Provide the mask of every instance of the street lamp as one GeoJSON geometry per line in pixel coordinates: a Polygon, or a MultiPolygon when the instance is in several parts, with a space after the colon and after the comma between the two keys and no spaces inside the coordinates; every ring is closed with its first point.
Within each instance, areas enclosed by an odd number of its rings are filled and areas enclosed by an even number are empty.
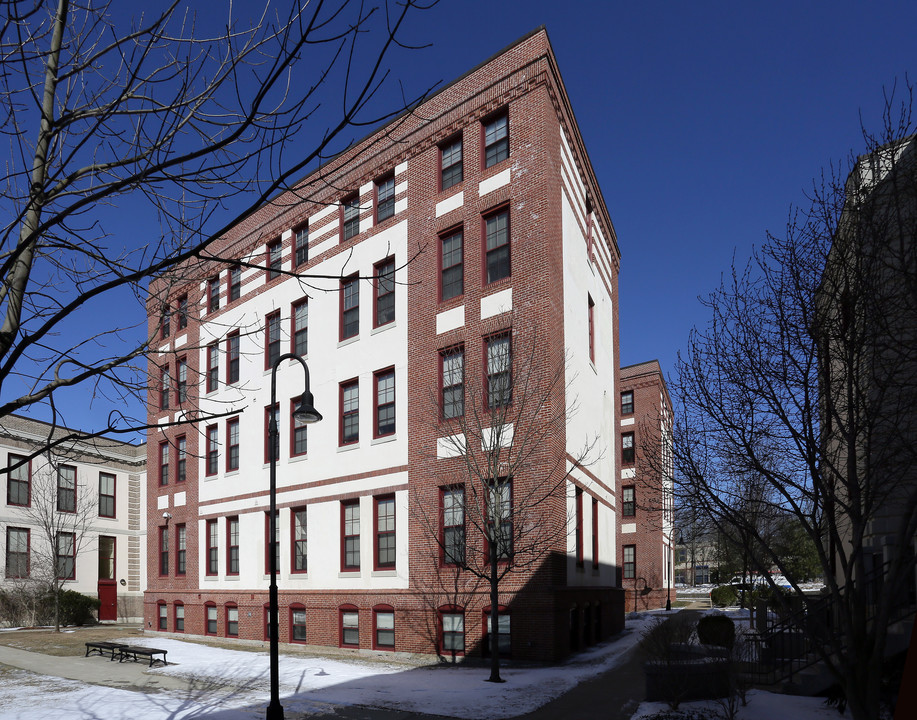
{"type": "Polygon", "coordinates": [[[272,367],[271,376],[271,409],[269,425],[270,469],[269,518],[269,570],[270,574],[269,597],[270,688],[270,703],[267,708],[266,720],[283,720],[284,714],[279,698],[278,653],[278,590],[276,578],[277,569],[276,514],[276,477],[277,451],[279,447],[279,433],[276,414],[273,410],[276,404],[276,372],[281,363],[286,360],[296,360],[302,365],[305,375],[305,389],[292,411],[292,417],[302,423],[311,424],[321,421],[322,415],[313,407],[313,396],[310,390],[310,376],[307,364],[298,354],[288,353],[277,358],[272,367]]]}
{"type": "Polygon", "coordinates": [[[673,550],[671,546],[671,535],[669,545],[667,548],[667,592],[666,611],[671,611],[671,590],[673,566],[673,550]]]}

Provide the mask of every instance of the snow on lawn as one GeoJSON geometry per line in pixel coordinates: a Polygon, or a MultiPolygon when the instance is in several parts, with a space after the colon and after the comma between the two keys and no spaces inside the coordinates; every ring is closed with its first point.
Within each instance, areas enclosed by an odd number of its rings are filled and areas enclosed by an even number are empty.
{"type": "MultiPolygon", "coordinates": [[[[314,656],[281,655],[279,666],[281,700],[288,717],[342,706],[361,705],[416,712],[441,713],[447,706],[452,716],[462,718],[509,718],[530,712],[583,681],[616,666],[641,637],[641,630],[659,613],[642,613],[628,617],[624,633],[581,653],[562,665],[550,667],[509,667],[501,669],[505,684],[486,683],[488,668],[441,665],[418,667],[375,661],[336,659],[314,656]]],[[[152,675],[167,675],[187,682],[190,689],[145,693],[38,676],[22,671],[7,672],[0,687],[0,720],[35,718],[38,709],[43,720],[114,719],[141,720],[262,717],[268,700],[269,654],[219,648],[162,637],[130,638],[131,644],[153,646],[167,651],[171,665],[146,671],[152,675]],[[24,708],[23,697],[35,697],[35,701],[24,708]]]]}
{"type": "MultiPolygon", "coordinates": [[[[747,706],[739,708],[738,716],[739,720],[774,720],[774,718],[790,718],[794,720],[835,720],[840,717],[836,708],[826,706],[823,698],[782,695],[760,690],[750,690],[747,695],[748,702],[747,706]]],[[[680,703],[678,711],[685,714],[667,713],[668,705],[663,702],[647,702],[641,703],[631,720],[643,720],[673,718],[699,718],[722,718],[723,707],[715,701],[693,701],[680,703]]]]}

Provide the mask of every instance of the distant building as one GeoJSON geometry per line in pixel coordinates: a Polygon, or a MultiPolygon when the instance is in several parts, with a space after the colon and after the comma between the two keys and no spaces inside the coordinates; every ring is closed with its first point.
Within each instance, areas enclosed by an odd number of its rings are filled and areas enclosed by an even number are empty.
{"type": "Polygon", "coordinates": [[[146,504],[146,447],[106,438],[80,438],[62,443],[49,452],[28,459],[31,454],[72,430],[11,414],[0,421],[0,455],[5,468],[5,498],[0,510],[0,551],[5,563],[0,588],[31,587],[57,565],[58,577],[65,579],[63,587],[100,598],[100,621],[140,621],[143,616],[142,598],[146,583],[145,544],[146,504]],[[57,548],[48,548],[48,532],[42,525],[57,529],[57,548]]]}
{"type": "Polygon", "coordinates": [[[148,516],[149,545],[145,624],[160,631],[264,641],[267,633],[269,419],[276,411],[281,433],[278,470],[280,641],[353,651],[483,654],[491,601],[483,587],[460,602],[429,602],[441,570],[469,545],[483,542],[462,511],[466,486],[445,480],[462,460],[444,447],[466,409],[466,386],[511,387],[512,402],[521,402],[525,388],[511,384],[525,361],[514,355],[519,337],[538,333],[536,362],[567,364],[567,380],[551,390],[550,403],[580,410],[541,442],[538,458],[524,475],[497,478],[509,502],[558,467],[572,470],[564,492],[543,506],[547,522],[559,533],[541,565],[510,574],[500,587],[501,651],[519,659],[558,659],[623,627],[623,593],[616,587],[617,447],[608,448],[587,468],[573,462],[586,436],[615,437],[617,409],[619,247],[545,31],[540,28],[450,84],[413,110],[361,140],[228,232],[210,251],[227,262],[192,261],[152,286],[148,308],[150,327],[162,340],[150,367],[148,516]],[[270,368],[287,351],[306,357],[321,423],[301,428],[291,421],[291,400],[302,392],[302,368],[285,363],[278,371],[279,407],[270,407],[270,368]],[[441,550],[410,508],[420,505],[439,518],[441,550]],[[166,425],[202,414],[226,414],[199,424],[166,425]]]}
{"type": "Polygon", "coordinates": [[[621,457],[621,467],[617,490],[621,511],[618,533],[618,555],[622,576],[622,586],[627,592],[626,610],[665,607],[669,599],[674,599],[673,514],[672,461],[672,406],[658,361],[654,360],[620,368],[620,425],[618,434],[621,457]]]}

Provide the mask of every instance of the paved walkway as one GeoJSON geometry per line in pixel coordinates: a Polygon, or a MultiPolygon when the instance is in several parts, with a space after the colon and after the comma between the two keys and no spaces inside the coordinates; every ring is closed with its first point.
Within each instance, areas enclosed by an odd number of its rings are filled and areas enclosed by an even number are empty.
{"type": "MultiPolygon", "coordinates": [[[[644,680],[642,666],[645,656],[640,647],[633,647],[616,667],[580,684],[537,710],[518,718],[522,720],[629,720],[644,696],[644,680]]],[[[149,667],[142,663],[130,662],[120,663],[95,655],[88,657],[64,657],[50,656],[0,645],[0,663],[38,673],[127,690],[146,691],[166,690],[192,693],[194,689],[182,678],[146,672],[149,667]]],[[[442,720],[442,716],[353,706],[345,707],[336,706],[325,713],[303,715],[287,711],[286,720],[320,720],[324,718],[339,720],[442,720]]],[[[687,613],[700,615],[699,611],[683,610],[682,615],[687,613]]]]}

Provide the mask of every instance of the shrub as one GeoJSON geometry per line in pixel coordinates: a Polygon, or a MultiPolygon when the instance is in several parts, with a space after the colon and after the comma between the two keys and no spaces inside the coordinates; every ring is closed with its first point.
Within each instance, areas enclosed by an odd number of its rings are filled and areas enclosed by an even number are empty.
{"type": "Polygon", "coordinates": [[[701,618],[697,625],[697,634],[701,643],[707,645],[713,645],[726,648],[732,648],[735,642],[735,627],[733,621],[725,615],[709,615],[701,618]]]}
{"type": "Polygon", "coordinates": [[[735,588],[729,585],[725,585],[713,589],[711,592],[711,602],[714,607],[734,606],[739,602],[735,588]]]}
{"type": "Polygon", "coordinates": [[[675,660],[678,653],[678,646],[689,643],[694,632],[695,622],[688,616],[683,616],[679,613],[663,619],[659,618],[645,629],[642,633],[640,644],[650,658],[657,661],[668,662],[675,660]]]}
{"type": "Polygon", "coordinates": [[[93,611],[98,611],[101,602],[96,598],[89,597],[72,590],[62,590],[59,595],[59,601],[60,621],[62,625],[74,625],[81,626],[85,624],[94,624],[96,621],[93,611]]]}

